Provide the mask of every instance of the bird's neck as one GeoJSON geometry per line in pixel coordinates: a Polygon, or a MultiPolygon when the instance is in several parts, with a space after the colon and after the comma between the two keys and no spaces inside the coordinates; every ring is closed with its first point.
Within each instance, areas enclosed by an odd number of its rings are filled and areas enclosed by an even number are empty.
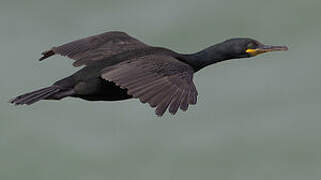
{"type": "Polygon", "coordinates": [[[184,54],[182,57],[182,61],[192,66],[195,71],[198,71],[206,66],[223,61],[228,60],[233,58],[229,56],[227,51],[221,44],[217,44],[212,46],[195,53],[191,54],[184,54]]]}

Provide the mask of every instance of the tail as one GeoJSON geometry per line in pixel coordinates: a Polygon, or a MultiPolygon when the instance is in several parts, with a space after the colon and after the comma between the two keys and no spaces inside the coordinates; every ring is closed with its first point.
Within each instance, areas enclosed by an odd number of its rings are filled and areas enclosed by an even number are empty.
{"type": "Polygon", "coordinates": [[[57,93],[61,90],[58,86],[51,86],[46,88],[45,88],[35,91],[21,95],[9,101],[11,103],[17,105],[24,105],[22,104],[30,105],[34,103],[47,98],[57,93]]]}

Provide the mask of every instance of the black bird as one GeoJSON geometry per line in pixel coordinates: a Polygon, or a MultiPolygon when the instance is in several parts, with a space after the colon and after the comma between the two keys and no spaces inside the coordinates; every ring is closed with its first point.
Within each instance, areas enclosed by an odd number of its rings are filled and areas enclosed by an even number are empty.
{"type": "Polygon", "coordinates": [[[40,61],[56,54],[68,57],[76,61],[72,64],[77,67],[84,65],[83,68],[70,76],[56,82],[49,87],[21,95],[11,100],[10,102],[17,105],[25,104],[29,105],[43,99],[50,100],[59,100],[66,97],[76,97],[91,101],[114,101],[123,100],[131,98],[139,98],[142,103],[149,103],[151,107],[156,107],[156,114],[161,117],[168,108],[171,114],[175,114],[179,108],[186,111],[189,104],[196,104],[198,92],[193,82],[193,74],[206,66],[223,61],[232,59],[253,57],[259,54],[274,51],[283,51],[287,50],[287,46],[271,46],[265,45],[255,40],[247,38],[237,38],[224,41],[193,54],[181,54],[165,48],[149,46],[123,32],[112,31],[70,42],[43,52],[40,61]]]}

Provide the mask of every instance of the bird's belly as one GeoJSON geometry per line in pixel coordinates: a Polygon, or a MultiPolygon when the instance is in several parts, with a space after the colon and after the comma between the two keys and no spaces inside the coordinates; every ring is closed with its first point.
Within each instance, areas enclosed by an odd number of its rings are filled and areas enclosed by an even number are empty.
{"type": "Polygon", "coordinates": [[[127,94],[127,89],[123,89],[116,85],[112,82],[107,81],[100,78],[96,81],[94,86],[93,81],[85,83],[84,86],[88,86],[89,87],[84,87],[84,89],[88,90],[89,89],[95,89],[85,93],[85,90],[83,92],[77,93],[77,94],[73,96],[76,97],[90,101],[115,101],[129,99],[133,97],[127,94]]]}

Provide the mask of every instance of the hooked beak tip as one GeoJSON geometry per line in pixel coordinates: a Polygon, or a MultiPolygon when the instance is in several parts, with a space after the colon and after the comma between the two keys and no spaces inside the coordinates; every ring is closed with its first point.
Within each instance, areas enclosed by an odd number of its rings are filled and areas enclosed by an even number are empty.
{"type": "Polygon", "coordinates": [[[259,48],[259,49],[264,52],[268,52],[279,51],[288,51],[288,47],[286,46],[275,46],[265,45],[259,48]]]}

